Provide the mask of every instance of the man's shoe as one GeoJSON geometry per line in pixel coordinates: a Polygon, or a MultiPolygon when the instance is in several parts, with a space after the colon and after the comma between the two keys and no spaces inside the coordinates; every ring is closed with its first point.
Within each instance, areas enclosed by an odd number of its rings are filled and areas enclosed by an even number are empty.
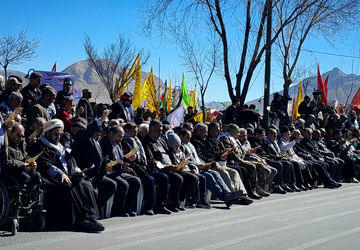
{"type": "Polygon", "coordinates": [[[305,183],[305,187],[309,189],[310,190],[314,189],[313,188],[308,182],[306,185],[305,183]]]}
{"type": "Polygon", "coordinates": [[[131,217],[136,217],[137,215],[137,213],[135,212],[130,212],[129,215],[131,217]]]}
{"type": "Polygon", "coordinates": [[[245,196],[242,196],[242,197],[234,202],[234,204],[243,205],[251,205],[249,204],[253,203],[253,199],[252,201],[249,197],[245,196]]]}
{"type": "Polygon", "coordinates": [[[151,209],[144,211],[144,213],[142,214],[146,215],[153,216],[154,214],[153,210],[151,209]]]}
{"type": "Polygon", "coordinates": [[[87,231],[94,232],[104,231],[105,227],[100,223],[97,220],[93,219],[86,219],[82,221],[81,222],[80,224],[83,229],[87,231]]]}
{"type": "Polygon", "coordinates": [[[295,190],[286,185],[287,186],[282,186],[282,189],[287,192],[294,192],[295,190]]]}
{"type": "Polygon", "coordinates": [[[256,192],[258,193],[256,194],[262,195],[260,196],[266,197],[270,196],[270,194],[261,188],[257,188],[256,192]]]}
{"type": "Polygon", "coordinates": [[[234,202],[235,202],[239,199],[232,199],[234,200],[230,200],[226,202],[225,203],[228,209],[229,208],[230,208],[234,202]]]}
{"type": "Polygon", "coordinates": [[[335,182],[329,182],[331,183],[324,184],[324,188],[327,188],[332,189],[337,188],[342,186],[342,184],[335,182]]]}
{"type": "Polygon", "coordinates": [[[180,211],[176,206],[172,205],[168,205],[167,207],[166,205],[166,209],[170,210],[171,212],[175,212],[176,213],[180,211]]]}
{"type": "Polygon", "coordinates": [[[312,184],[313,188],[316,188],[314,189],[318,188],[318,181],[314,181],[313,186],[312,184]]]}
{"type": "Polygon", "coordinates": [[[273,193],[284,194],[286,194],[286,191],[284,190],[279,186],[273,189],[273,193]]]}
{"type": "Polygon", "coordinates": [[[300,185],[301,190],[306,191],[308,190],[307,187],[303,186],[305,185],[300,185]]]}
{"type": "Polygon", "coordinates": [[[163,207],[159,207],[159,208],[154,209],[154,213],[157,214],[165,214],[169,215],[171,214],[171,210],[170,212],[167,208],[163,207]]]}
{"type": "Polygon", "coordinates": [[[211,205],[204,200],[202,198],[198,203],[197,205],[196,203],[196,207],[199,208],[207,209],[211,209],[211,205]]]}
{"type": "Polygon", "coordinates": [[[358,180],[354,177],[350,179],[350,183],[359,183],[359,180],[358,180]]]}
{"type": "Polygon", "coordinates": [[[185,207],[181,206],[177,206],[179,207],[175,207],[180,211],[185,211],[186,210],[185,207]]]}
{"type": "Polygon", "coordinates": [[[236,200],[240,198],[243,194],[243,191],[239,190],[238,191],[230,192],[226,193],[224,198],[224,202],[226,203],[231,200],[236,200]]]}
{"type": "Polygon", "coordinates": [[[249,198],[258,200],[262,198],[262,196],[258,195],[255,191],[253,192],[248,192],[248,194],[249,198]]]}
{"type": "Polygon", "coordinates": [[[189,209],[193,209],[196,208],[196,203],[195,205],[192,201],[191,203],[186,203],[185,208],[189,209]]]}
{"type": "Polygon", "coordinates": [[[290,186],[290,188],[293,188],[295,192],[300,192],[303,190],[296,185],[292,185],[294,186],[290,186]]]}

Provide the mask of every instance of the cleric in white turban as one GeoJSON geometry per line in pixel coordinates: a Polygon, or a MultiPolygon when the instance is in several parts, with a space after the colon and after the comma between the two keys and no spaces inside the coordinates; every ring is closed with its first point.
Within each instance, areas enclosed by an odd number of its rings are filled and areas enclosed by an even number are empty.
{"type": "Polygon", "coordinates": [[[59,128],[64,129],[64,125],[62,121],[63,120],[57,119],[53,119],[48,121],[44,124],[43,129],[43,131],[44,133],[50,130],[55,128],[59,128]]]}

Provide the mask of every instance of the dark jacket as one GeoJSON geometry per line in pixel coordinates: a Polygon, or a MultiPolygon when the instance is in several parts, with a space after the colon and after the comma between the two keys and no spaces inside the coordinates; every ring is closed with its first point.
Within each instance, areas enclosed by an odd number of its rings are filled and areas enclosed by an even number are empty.
{"type": "Polygon", "coordinates": [[[163,139],[159,138],[160,139],[154,139],[148,135],[143,138],[142,142],[146,155],[147,159],[147,163],[148,169],[150,172],[154,171],[156,172],[158,170],[156,166],[156,161],[158,161],[162,162],[167,161],[165,162],[171,161],[169,157],[169,151],[166,143],[163,139]]]}
{"type": "MultiPolygon", "coordinates": [[[[113,146],[108,137],[109,136],[104,136],[99,142],[100,145],[102,150],[103,156],[106,162],[110,161],[114,161],[117,160],[115,155],[113,151],[113,146]]],[[[112,172],[122,172],[121,166],[119,163],[112,168],[112,172]]],[[[117,145],[120,147],[120,152],[119,150],[121,160],[123,160],[123,153],[122,146],[121,144],[117,145]]]]}
{"type": "Polygon", "coordinates": [[[49,181],[52,182],[52,181],[59,182],[61,181],[60,176],[50,177],[48,171],[50,167],[55,166],[70,177],[76,174],[76,170],[77,166],[75,159],[73,158],[71,154],[67,153],[65,159],[67,163],[67,169],[65,169],[61,161],[59,156],[55,150],[45,144],[40,140],[39,140],[32,144],[29,150],[29,155],[33,157],[41,152],[43,152],[37,160],[37,171],[40,172],[41,176],[45,178],[49,181]]]}
{"type": "Polygon", "coordinates": [[[300,143],[303,147],[303,148],[309,152],[310,152],[311,155],[317,159],[322,158],[325,156],[323,155],[318,151],[317,151],[312,142],[313,141],[304,138],[304,139],[301,140],[300,143]]]}
{"type": "Polygon", "coordinates": [[[64,100],[64,99],[67,95],[68,97],[73,95],[71,93],[67,93],[63,90],[59,91],[58,90],[57,95],[55,101],[55,106],[58,113],[61,109],[61,105],[64,100]]]}
{"type": "Polygon", "coordinates": [[[121,102],[122,101],[119,101],[112,104],[111,107],[112,112],[109,115],[109,119],[116,119],[120,118],[124,120],[126,122],[130,122],[134,120],[134,114],[132,106],[131,106],[127,108],[130,117],[127,116],[125,111],[126,107],[123,106],[121,102]]]}
{"type": "Polygon", "coordinates": [[[51,120],[48,112],[47,109],[40,104],[39,103],[34,105],[29,109],[27,120],[25,132],[25,136],[28,137],[31,133],[31,132],[30,128],[32,124],[37,117],[42,117],[47,121],[51,120]]]}
{"type": "Polygon", "coordinates": [[[29,158],[26,151],[26,146],[25,142],[21,143],[18,145],[12,145],[9,141],[8,152],[6,162],[3,163],[5,167],[5,171],[7,171],[14,172],[12,171],[19,172],[24,171],[24,165],[25,161],[29,158]]]}
{"type": "Polygon", "coordinates": [[[96,120],[88,126],[86,130],[79,131],[75,137],[72,153],[73,154],[80,169],[84,169],[87,168],[86,174],[89,179],[93,181],[100,180],[105,174],[105,166],[106,164],[100,144],[93,139],[93,134],[100,128],[96,120]]]}
{"type": "Polygon", "coordinates": [[[231,105],[226,109],[224,114],[223,123],[226,124],[235,123],[236,121],[235,119],[237,107],[233,104],[231,105]]]}
{"type": "Polygon", "coordinates": [[[21,93],[23,96],[22,107],[24,108],[23,112],[27,115],[30,108],[38,102],[40,98],[42,93],[40,89],[39,88],[35,88],[33,85],[29,84],[28,85],[24,87],[21,91],[21,93]]]}
{"type": "Polygon", "coordinates": [[[79,101],[77,106],[79,107],[83,107],[84,109],[84,111],[80,116],[84,118],[88,121],[88,124],[91,124],[93,121],[94,117],[94,113],[91,105],[88,99],[85,98],[81,98],[79,101]]]}

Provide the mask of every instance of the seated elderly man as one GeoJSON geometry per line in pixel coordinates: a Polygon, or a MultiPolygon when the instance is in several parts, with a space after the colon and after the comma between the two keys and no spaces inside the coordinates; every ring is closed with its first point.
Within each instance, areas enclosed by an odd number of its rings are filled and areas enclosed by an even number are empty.
{"type": "MultiPolygon", "coordinates": [[[[228,167],[220,165],[220,163],[225,163],[228,156],[227,152],[222,142],[218,138],[220,132],[220,128],[219,124],[215,123],[211,123],[209,127],[202,123],[198,123],[194,128],[194,134],[191,140],[191,142],[194,146],[200,159],[207,163],[213,162],[212,166],[214,170],[218,172],[221,176],[224,181],[231,191],[240,191],[245,195],[246,191],[239,174],[236,170],[228,167]]],[[[239,200],[239,204],[249,203],[249,205],[252,201],[244,195],[239,200]]]]}
{"type": "Polygon", "coordinates": [[[229,167],[236,169],[241,173],[245,187],[246,187],[249,197],[253,199],[259,199],[268,194],[259,186],[259,180],[257,175],[256,166],[253,162],[248,161],[244,159],[246,154],[245,152],[241,150],[239,138],[239,134],[240,128],[235,124],[229,124],[226,132],[224,132],[220,135],[220,139],[223,143],[225,147],[229,149],[234,148],[229,153],[228,159],[229,167]],[[259,194],[255,191],[259,191],[262,195],[259,194]]]}
{"type": "MultiPolygon", "coordinates": [[[[219,173],[211,169],[210,170],[211,164],[207,164],[199,158],[195,148],[190,141],[192,134],[188,129],[183,129],[179,132],[179,136],[181,140],[182,150],[186,155],[190,155],[190,163],[195,165],[198,169],[199,173],[205,177],[206,181],[206,188],[210,190],[215,196],[224,201],[228,208],[229,207],[238,200],[242,196],[242,192],[231,192],[230,190],[221,177],[219,173]]],[[[197,205],[197,207],[203,207],[207,208],[207,203],[204,203],[200,200],[197,205]]],[[[201,192],[200,195],[201,198],[201,192]]]]}
{"type": "Polygon", "coordinates": [[[276,169],[278,172],[273,181],[273,193],[285,194],[288,191],[295,191],[288,187],[291,182],[291,175],[293,166],[290,162],[278,157],[268,153],[267,151],[268,145],[265,141],[265,130],[261,128],[254,129],[255,134],[253,142],[251,145],[253,148],[258,147],[256,153],[264,159],[265,159],[268,164],[276,169]]]}
{"type": "Polygon", "coordinates": [[[180,193],[180,201],[182,202],[186,197],[187,201],[188,207],[192,208],[196,207],[203,208],[211,208],[211,206],[207,203],[205,199],[206,187],[206,180],[204,176],[200,174],[198,169],[195,165],[190,163],[190,161],[188,153],[184,151],[180,137],[176,134],[172,132],[167,134],[167,142],[170,152],[170,159],[174,165],[181,168],[177,170],[184,178],[184,184],[180,193]],[[193,186],[192,191],[190,186],[193,186]]]}
{"type": "Polygon", "coordinates": [[[106,168],[108,177],[115,181],[117,185],[117,189],[114,198],[114,204],[112,210],[114,215],[119,215],[125,217],[132,216],[136,216],[137,200],[137,196],[140,189],[141,183],[140,179],[136,175],[131,167],[130,163],[136,159],[136,155],[132,155],[125,159],[121,142],[125,133],[121,126],[113,126],[108,128],[107,135],[102,138],[99,143],[102,149],[103,157],[109,162],[115,162],[116,164],[110,168],[108,163],[106,168]]]}
{"type": "Polygon", "coordinates": [[[46,184],[45,189],[44,204],[47,211],[47,223],[58,228],[61,227],[80,227],[87,231],[104,231],[104,226],[97,221],[98,215],[98,211],[96,202],[95,191],[91,183],[83,179],[84,175],[77,166],[75,161],[72,157],[60,142],[60,138],[63,132],[64,125],[61,120],[54,119],[45,123],[43,130],[44,134],[40,136],[39,140],[31,146],[31,155],[34,156],[41,153],[37,161],[39,171],[43,177],[46,184]]]}
{"type": "Polygon", "coordinates": [[[144,194],[143,201],[144,201],[142,213],[146,215],[154,215],[153,211],[155,204],[155,178],[148,173],[147,164],[147,160],[144,148],[142,144],[137,136],[138,130],[138,126],[132,122],[128,122],[124,127],[125,134],[122,143],[123,149],[125,154],[128,153],[135,148],[137,150],[136,155],[136,159],[130,163],[132,168],[136,172],[136,176],[140,178],[144,188],[144,194]]]}
{"type": "Polygon", "coordinates": [[[37,186],[41,185],[41,178],[40,174],[36,170],[37,166],[36,162],[30,162],[26,161],[30,158],[27,154],[26,150],[26,144],[24,141],[24,127],[20,124],[16,122],[12,128],[7,131],[9,145],[8,146],[8,152],[7,157],[3,163],[4,169],[5,174],[8,174],[15,178],[19,183],[20,185],[29,190],[30,190],[37,186]]]}
{"type": "Polygon", "coordinates": [[[302,137],[300,136],[291,140],[291,134],[290,129],[286,126],[280,128],[280,133],[281,137],[279,141],[279,147],[281,151],[281,155],[285,157],[290,160],[294,167],[294,171],[296,178],[296,186],[305,191],[310,188],[310,183],[313,177],[310,171],[309,166],[304,160],[296,154],[293,148],[296,143],[301,141],[302,137]]]}
{"type": "MultiPolygon", "coordinates": [[[[312,137],[312,128],[307,128],[303,130],[303,139],[295,146],[297,146],[295,150],[302,151],[300,152],[306,156],[303,157],[308,157],[308,162],[309,160],[318,174],[319,179],[324,185],[325,188],[332,188],[341,187],[341,184],[334,181],[330,175],[329,168],[338,168],[333,162],[328,160],[321,155],[314,147],[311,141],[312,137]]],[[[298,131],[294,130],[295,133],[301,133],[298,131]]]]}
{"type": "Polygon", "coordinates": [[[263,196],[269,196],[269,193],[264,191],[264,189],[266,185],[270,185],[272,183],[273,179],[277,173],[276,169],[268,165],[266,161],[262,158],[256,154],[256,148],[252,148],[249,141],[247,139],[247,130],[242,128],[240,128],[239,132],[239,136],[240,148],[245,154],[244,159],[249,161],[255,164],[256,166],[257,176],[259,181],[257,189],[257,193],[263,196]]]}
{"type": "Polygon", "coordinates": [[[183,177],[179,174],[174,172],[168,153],[168,148],[166,142],[161,137],[163,128],[162,124],[159,120],[155,119],[150,122],[148,135],[141,140],[145,151],[147,162],[147,170],[149,174],[155,178],[155,182],[159,183],[157,191],[157,201],[154,209],[154,213],[171,214],[171,212],[179,212],[179,207],[178,202],[180,189],[183,183],[183,177]],[[167,185],[170,184],[170,187],[167,185]]]}

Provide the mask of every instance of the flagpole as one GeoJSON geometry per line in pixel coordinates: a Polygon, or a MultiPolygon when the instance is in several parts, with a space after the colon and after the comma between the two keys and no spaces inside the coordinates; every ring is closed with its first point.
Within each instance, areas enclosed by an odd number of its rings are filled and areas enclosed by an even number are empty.
{"type": "MultiPolygon", "coordinates": [[[[159,79],[159,89],[162,89],[160,88],[161,84],[160,86],[161,79],[160,78],[160,69],[161,69],[160,65],[161,67],[160,63],[161,65],[160,57],[159,55],[159,77],[158,75],[159,79]]],[[[159,93],[160,95],[160,99],[161,97],[161,93],[159,93]]]]}

